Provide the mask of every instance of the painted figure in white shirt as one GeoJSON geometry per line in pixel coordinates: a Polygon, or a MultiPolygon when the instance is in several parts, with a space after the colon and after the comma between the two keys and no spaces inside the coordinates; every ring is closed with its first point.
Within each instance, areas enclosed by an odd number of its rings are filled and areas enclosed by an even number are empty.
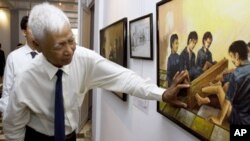
{"type": "Polygon", "coordinates": [[[9,103],[3,121],[5,137],[9,140],[25,140],[25,130],[26,126],[30,127],[41,134],[48,136],[54,136],[54,109],[55,91],[56,73],[60,68],[63,72],[63,76],[62,80],[63,84],[64,109],[65,113],[65,135],[72,133],[77,128],[79,116],[78,103],[79,95],[85,95],[88,90],[98,87],[113,91],[122,92],[146,99],[153,100],[164,101],[179,107],[185,107],[188,105],[177,99],[177,95],[180,89],[189,87],[189,84],[183,84],[184,80],[188,78],[187,73],[183,72],[177,72],[173,79],[172,85],[166,90],[158,87],[153,83],[143,79],[131,71],[107,60],[91,50],[81,47],[76,46],[75,40],[71,28],[69,21],[65,14],[59,9],[47,3],[43,3],[33,7],[30,14],[28,26],[32,31],[35,45],[37,50],[42,52],[30,65],[17,75],[17,79],[10,97],[9,103]]]}
{"type": "Polygon", "coordinates": [[[3,112],[4,112],[7,106],[8,102],[9,94],[13,85],[15,80],[16,74],[20,71],[32,61],[32,57],[30,53],[34,51],[35,51],[35,49],[33,45],[32,36],[30,31],[31,30],[27,28],[28,20],[28,16],[24,16],[21,21],[20,26],[24,35],[26,39],[26,44],[22,47],[13,51],[9,54],[7,58],[3,82],[3,92],[2,97],[0,100],[0,111],[3,112]]]}

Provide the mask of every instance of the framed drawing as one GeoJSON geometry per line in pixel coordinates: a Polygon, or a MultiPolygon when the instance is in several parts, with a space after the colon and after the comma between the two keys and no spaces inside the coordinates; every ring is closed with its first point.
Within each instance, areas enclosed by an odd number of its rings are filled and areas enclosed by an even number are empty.
{"type": "Polygon", "coordinates": [[[142,59],[153,60],[153,37],[152,17],[152,13],[147,15],[146,15],[130,21],[130,31],[129,29],[130,35],[130,54],[131,58],[137,58],[142,59]]]}
{"type": "MultiPolygon", "coordinates": [[[[250,38],[250,24],[245,24],[250,22],[249,14],[250,10],[247,6],[248,1],[244,0],[239,2],[229,1],[224,1],[190,0],[186,1],[174,0],[166,0],[156,3],[157,21],[157,82],[160,87],[166,88],[170,86],[172,82],[174,74],[178,71],[187,70],[191,79],[190,84],[190,88],[181,91],[177,97],[188,104],[188,108],[177,108],[163,102],[157,102],[157,111],[197,137],[202,140],[207,140],[228,141],[230,128],[229,117],[222,114],[225,108],[225,97],[230,91],[226,89],[222,89],[224,95],[214,92],[210,95],[208,89],[218,82],[217,78],[226,69],[230,69],[235,67],[231,60],[228,51],[231,44],[237,40],[242,40],[247,43],[250,38]],[[231,12],[232,11],[238,11],[241,9],[239,13],[231,12]],[[201,16],[196,16],[199,11],[201,16]],[[205,61],[200,58],[205,57],[205,61]],[[240,23],[235,21],[241,21],[240,23]]],[[[226,85],[218,85],[221,87],[226,85]]]]}
{"type": "MultiPolygon", "coordinates": [[[[111,24],[104,28],[100,30],[100,54],[104,57],[122,66],[127,67],[127,18],[123,18],[123,19],[111,24]]],[[[127,97],[127,94],[112,92],[124,101],[126,101],[127,97]]]]}

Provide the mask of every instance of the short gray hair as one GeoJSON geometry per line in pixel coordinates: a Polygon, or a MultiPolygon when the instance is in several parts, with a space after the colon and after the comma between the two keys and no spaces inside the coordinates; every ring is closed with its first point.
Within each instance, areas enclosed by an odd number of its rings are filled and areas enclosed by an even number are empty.
{"type": "Polygon", "coordinates": [[[35,39],[36,40],[41,41],[44,37],[47,31],[48,32],[61,32],[64,27],[64,26],[68,24],[70,27],[70,23],[68,18],[63,12],[63,11],[56,7],[46,2],[45,3],[39,4],[33,7],[30,13],[28,23],[28,27],[30,28],[35,39]]]}

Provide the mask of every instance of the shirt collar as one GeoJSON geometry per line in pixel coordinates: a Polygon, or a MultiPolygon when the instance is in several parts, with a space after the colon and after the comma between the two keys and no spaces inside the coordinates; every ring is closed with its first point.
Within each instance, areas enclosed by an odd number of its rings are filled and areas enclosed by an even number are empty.
{"type": "Polygon", "coordinates": [[[184,47],[186,48],[184,49],[187,54],[189,54],[189,51],[191,51],[191,54],[194,54],[192,50],[188,49],[188,47],[184,47]]]}
{"type": "Polygon", "coordinates": [[[34,51],[37,53],[39,53],[35,50],[32,50],[27,43],[23,46],[25,54],[27,55],[31,54],[29,53],[34,51]]]}
{"type": "Polygon", "coordinates": [[[249,65],[250,63],[250,61],[248,60],[244,60],[241,66],[249,65]]]}
{"type": "Polygon", "coordinates": [[[59,69],[61,69],[67,76],[69,73],[69,65],[66,65],[61,68],[56,67],[49,62],[48,61],[43,54],[41,55],[43,59],[42,59],[44,63],[43,62],[45,69],[45,70],[49,76],[50,80],[54,77],[58,70],[59,69]]]}
{"type": "Polygon", "coordinates": [[[33,51],[26,43],[23,47],[24,49],[24,51],[26,55],[33,51]]]}
{"type": "Polygon", "coordinates": [[[202,50],[204,53],[208,53],[209,51],[209,49],[206,49],[203,45],[202,50]]]}

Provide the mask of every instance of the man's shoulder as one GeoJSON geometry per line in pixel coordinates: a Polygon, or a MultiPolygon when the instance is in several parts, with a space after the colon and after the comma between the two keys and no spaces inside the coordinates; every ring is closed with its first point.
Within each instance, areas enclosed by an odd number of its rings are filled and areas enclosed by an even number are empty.
{"type": "Polygon", "coordinates": [[[176,53],[171,53],[169,56],[169,58],[174,59],[178,59],[180,55],[176,53]]]}
{"type": "Polygon", "coordinates": [[[89,49],[85,47],[79,46],[77,46],[75,52],[74,56],[75,55],[77,57],[90,57],[97,54],[97,53],[92,50],[89,49]]]}
{"type": "Polygon", "coordinates": [[[204,51],[203,47],[201,47],[198,51],[198,53],[203,53],[204,51]]]}
{"type": "Polygon", "coordinates": [[[79,46],[77,44],[75,51],[76,54],[81,53],[88,52],[89,49],[85,48],[87,47],[79,46]]]}
{"type": "Polygon", "coordinates": [[[21,47],[12,51],[13,52],[10,52],[9,56],[21,54],[23,54],[25,49],[24,47],[25,46],[21,47]]]}
{"type": "Polygon", "coordinates": [[[208,49],[207,53],[210,55],[212,55],[212,52],[208,49]]]}
{"type": "Polygon", "coordinates": [[[180,54],[181,56],[187,53],[187,51],[185,47],[181,52],[180,54]]]}
{"type": "Polygon", "coordinates": [[[42,67],[43,69],[43,64],[40,63],[42,62],[38,60],[34,61],[36,60],[32,60],[31,62],[19,68],[17,72],[16,76],[24,78],[24,77],[28,77],[35,72],[39,72],[43,70],[42,67]]]}
{"type": "Polygon", "coordinates": [[[234,76],[236,79],[240,79],[246,77],[246,76],[250,76],[250,70],[249,72],[250,68],[250,64],[245,65],[240,67],[237,67],[235,71],[233,72],[234,76]]]}
{"type": "Polygon", "coordinates": [[[87,64],[93,64],[93,63],[103,59],[103,57],[99,55],[99,54],[94,51],[84,47],[77,46],[75,51],[74,54],[72,62],[72,64],[76,64],[80,65],[87,64]]]}

